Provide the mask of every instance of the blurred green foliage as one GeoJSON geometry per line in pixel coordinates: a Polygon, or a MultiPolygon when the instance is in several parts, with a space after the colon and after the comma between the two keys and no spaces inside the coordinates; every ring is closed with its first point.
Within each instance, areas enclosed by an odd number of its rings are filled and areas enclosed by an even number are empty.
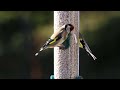
{"type": "MultiPolygon", "coordinates": [[[[53,74],[53,49],[48,49],[40,53],[38,57],[35,57],[34,55],[50,36],[53,32],[53,11],[0,11],[0,79],[49,79],[51,74],[52,76],[53,74]]],[[[80,75],[85,79],[119,79],[120,77],[120,62],[119,49],[120,43],[119,41],[120,37],[119,32],[120,34],[120,11],[80,11],[80,31],[83,35],[89,45],[91,49],[98,59],[94,62],[91,57],[87,55],[87,54],[84,50],[80,49],[80,75]]]]}

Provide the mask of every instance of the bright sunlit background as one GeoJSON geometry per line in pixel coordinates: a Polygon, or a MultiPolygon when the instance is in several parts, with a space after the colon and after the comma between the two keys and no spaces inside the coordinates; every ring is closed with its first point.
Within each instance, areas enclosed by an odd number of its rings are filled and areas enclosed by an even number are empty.
{"type": "MultiPolygon", "coordinates": [[[[45,42],[51,35],[53,32],[53,11],[0,11],[0,79],[50,79],[50,76],[53,75],[54,62],[53,49],[48,49],[42,52],[40,52],[39,56],[35,57],[34,55],[45,42]]],[[[80,31],[83,35],[91,49],[93,53],[98,58],[95,62],[90,56],[88,56],[84,50],[80,49],[80,75],[85,79],[120,79],[120,56],[119,52],[120,48],[119,49],[120,43],[120,34],[119,36],[120,30],[120,11],[80,11],[80,31]]]]}

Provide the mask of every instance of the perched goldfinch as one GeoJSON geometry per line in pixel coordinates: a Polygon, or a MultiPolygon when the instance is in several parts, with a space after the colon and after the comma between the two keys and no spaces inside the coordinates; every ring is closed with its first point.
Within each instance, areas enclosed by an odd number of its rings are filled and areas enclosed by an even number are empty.
{"type": "Polygon", "coordinates": [[[94,60],[97,59],[92,53],[92,52],[89,47],[82,35],[83,34],[79,33],[79,39],[80,37],[79,41],[79,45],[81,49],[82,47],[88,54],[88,55],[92,56],[92,57],[94,60]]]}
{"type": "MultiPolygon", "coordinates": [[[[67,24],[65,25],[64,25],[57,30],[57,31],[52,34],[52,35],[40,49],[39,52],[44,50],[48,48],[60,47],[62,49],[66,47],[62,44],[67,38],[70,33],[74,28],[75,27],[71,24],[67,24]]],[[[37,53],[34,55],[36,56],[39,54],[37,53]]]]}

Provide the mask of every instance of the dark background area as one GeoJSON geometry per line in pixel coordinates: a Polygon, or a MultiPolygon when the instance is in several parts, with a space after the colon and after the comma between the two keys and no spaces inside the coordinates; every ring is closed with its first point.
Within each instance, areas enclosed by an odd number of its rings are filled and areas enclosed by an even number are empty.
{"type": "MultiPolygon", "coordinates": [[[[40,52],[39,56],[35,57],[34,55],[45,42],[51,35],[53,32],[53,11],[0,11],[0,79],[50,79],[50,75],[53,75],[53,70],[54,54],[53,49],[48,49],[42,52],[40,52]]],[[[80,11],[80,31],[83,35],[86,40],[92,51],[98,59],[95,61],[89,56],[88,56],[84,50],[80,49],[80,75],[85,79],[119,79],[120,77],[120,58],[119,54],[120,38],[119,32],[120,34],[120,11],[80,11]]]]}

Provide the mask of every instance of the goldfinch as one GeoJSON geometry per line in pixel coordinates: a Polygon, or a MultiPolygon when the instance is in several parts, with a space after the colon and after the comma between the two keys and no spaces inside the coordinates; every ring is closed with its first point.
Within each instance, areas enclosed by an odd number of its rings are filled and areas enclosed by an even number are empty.
{"type": "Polygon", "coordinates": [[[89,47],[82,35],[83,34],[79,33],[79,47],[85,50],[88,54],[89,55],[95,60],[97,59],[92,53],[92,52],[89,47]]]}
{"type": "Polygon", "coordinates": [[[44,50],[48,48],[60,47],[62,49],[66,47],[62,44],[67,38],[70,33],[74,28],[75,27],[71,24],[66,24],[61,27],[55,32],[51,35],[51,36],[46,42],[40,49],[38,53],[35,54],[35,56],[37,56],[39,52],[44,50]]]}

